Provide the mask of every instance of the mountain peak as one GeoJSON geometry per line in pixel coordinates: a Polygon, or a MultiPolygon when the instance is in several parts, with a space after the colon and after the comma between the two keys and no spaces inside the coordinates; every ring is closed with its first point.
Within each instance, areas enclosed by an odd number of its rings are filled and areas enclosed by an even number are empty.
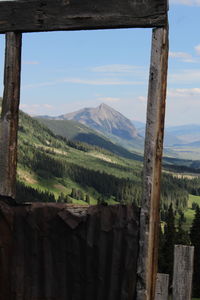
{"type": "Polygon", "coordinates": [[[111,107],[104,103],[101,103],[98,108],[101,109],[113,109],[111,107]]]}
{"type": "Polygon", "coordinates": [[[119,112],[114,109],[105,103],[101,103],[98,107],[94,108],[85,108],[78,111],[60,116],[60,119],[74,120],[83,124],[106,135],[113,135],[126,140],[131,140],[134,138],[139,137],[137,132],[134,126],[129,119],[128,119],[119,112]]]}

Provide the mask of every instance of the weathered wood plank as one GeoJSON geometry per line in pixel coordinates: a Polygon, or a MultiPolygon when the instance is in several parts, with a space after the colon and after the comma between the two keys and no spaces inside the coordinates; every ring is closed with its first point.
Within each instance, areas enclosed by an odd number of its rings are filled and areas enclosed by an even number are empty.
{"type": "Polygon", "coordinates": [[[4,90],[0,123],[0,195],[15,198],[16,171],[17,159],[17,140],[18,118],[19,107],[20,89],[20,80],[21,58],[21,33],[13,33],[11,32],[6,34],[6,49],[5,62],[4,85],[4,90]]]}
{"type": "Polygon", "coordinates": [[[0,271],[0,300],[106,300],[135,300],[133,293],[136,281],[137,256],[139,227],[139,210],[133,206],[125,206],[121,205],[105,206],[79,207],[80,214],[73,215],[74,205],[54,203],[36,203],[14,207],[10,207],[0,201],[0,271]],[[109,295],[110,283],[113,279],[113,273],[115,278],[117,292],[116,297],[109,295]],[[118,244],[118,250],[113,248],[118,244]],[[77,227],[73,225],[76,220],[77,227]],[[100,290],[102,297],[98,296],[100,290]],[[109,221],[106,216],[110,216],[109,221]],[[101,242],[103,242],[103,252],[101,242]]]}
{"type": "Polygon", "coordinates": [[[193,269],[194,247],[192,246],[175,245],[174,252],[174,260],[173,281],[173,300],[191,300],[192,292],[192,283],[193,269]]]}
{"type": "Polygon", "coordinates": [[[156,287],[155,300],[168,300],[168,294],[169,280],[169,276],[168,274],[164,274],[158,273],[157,276],[156,283],[156,287]]]}
{"type": "Polygon", "coordinates": [[[141,27],[158,27],[166,25],[167,21],[167,15],[168,5],[167,0],[96,0],[22,0],[18,1],[6,1],[0,2],[0,33],[11,31],[29,32],[36,31],[69,30],[73,30],[105,28],[141,27]]]}
{"type": "Polygon", "coordinates": [[[160,217],[159,219],[160,199],[160,187],[161,165],[163,145],[164,122],[165,114],[165,105],[167,78],[168,56],[168,27],[158,28],[153,30],[152,39],[152,47],[150,72],[148,98],[147,113],[146,136],[145,143],[144,166],[143,189],[143,195],[140,222],[140,250],[138,262],[138,273],[137,296],[137,300],[154,300],[157,269],[157,260],[159,227],[160,217]]]}

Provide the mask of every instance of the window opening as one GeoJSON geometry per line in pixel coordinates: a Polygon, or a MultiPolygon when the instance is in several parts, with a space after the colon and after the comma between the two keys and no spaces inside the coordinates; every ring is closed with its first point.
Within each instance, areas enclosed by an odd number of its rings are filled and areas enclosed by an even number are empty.
{"type": "Polygon", "coordinates": [[[34,121],[24,114],[20,113],[19,138],[18,174],[18,194],[17,199],[26,201],[53,201],[84,204],[96,204],[102,201],[109,204],[120,203],[135,203],[140,205],[140,200],[142,192],[142,166],[145,128],[148,70],[150,47],[150,30],[138,29],[115,30],[78,32],[64,32],[32,34],[25,34],[23,40],[21,95],[21,109],[33,117],[34,121]],[[82,111],[72,117],[70,113],[81,110],[82,111]],[[144,50],[142,54],[139,44],[143,45],[144,50]],[[52,131],[56,136],[47,131],[46,127],[52,131]],[[135,56],[130,55],[134,50],[135,56]],[[57,50],[59,55],[55,56],[57,50]]]}

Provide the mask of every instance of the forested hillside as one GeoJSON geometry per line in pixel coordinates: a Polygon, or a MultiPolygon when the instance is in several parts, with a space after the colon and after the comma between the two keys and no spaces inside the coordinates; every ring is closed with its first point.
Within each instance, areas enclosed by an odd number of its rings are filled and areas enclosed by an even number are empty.
{"type": "Polygon", "coordinates": [[[141,190],[140,186],[141,170],[141,163],[120,157],[113,154],[100,148],[77,142],[72,142],[56,136],[48,129],[44,126],[24,113],[20,113],[19,140],[19,148],[18,177],[20,182],[24,182],[28,186],[43,191],[49,191],[54,194],[57,199],[60,194],[66,194],[70,197],[73,188],[81,191],[84,195],[89,194],[95,204],[99,198],[115,201],[134,201],[139,201],[141,190]],[[134,192],[136,188],[139,192],[134,192]]]}
{"type": "MultiPolygon", "coordinates": [[[[90,198],[92,204],[98,201],[133,202],[139,204],[141,197],[142,162],[118,156],[99,147],[95,147],[84,143],[67,140],[54,134],[46,127],[34,119],[20,111],[19,135],[18,178],[20,183],[39,191],[52,193],[51,198],[58,199],[61,194],[68,198],[68,201],[74,201],[75,198],[86,198],[87,193],[90,198]],[[72,193],[72,189],[76,190],[77,194],[81,194],[81,196],[71,197],[72,193]]],[[[186,207],[188,199],[188,186],[183,188],[183,180],[179,178],[174,179],[172,175],[168,174],[164,174],[162,188],[162,208],[164,209],[169,206],[172,201],[175,209],[186,207]]],[[[48,198],[48,196],[42,194],[42,197],[48,198]]],[[[22,186],[17,189],[22,191],[22,186]]],[[[24,200],[29,201],[29,199],[24,200]]]]}
{"type": "Polygon", "coordinates": [[[69,140],[79,141],[85,143],[103,148],[113,153],[126,158],[142,161],[142,156],[136,153],[132,152],[121,146],[112,142],[112,141],[96,131],[76,121],[70,120],[55,120],[47,118],[36,118],[38,121],[46,126],[55,134],[63,137],[69,140]]]}

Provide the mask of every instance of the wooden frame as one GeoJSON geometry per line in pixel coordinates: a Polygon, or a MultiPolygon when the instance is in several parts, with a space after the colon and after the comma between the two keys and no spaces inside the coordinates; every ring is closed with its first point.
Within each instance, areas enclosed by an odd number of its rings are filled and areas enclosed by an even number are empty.
{"type": "Polygon", "coordinates": [[[151,61],[149,79],[149,85],[147,109],[147,117],[145,141],[144,163],[143,192],[140,220],[140,249],[138,263],[138,299],[141,300],[154,299],[157,270],[158,246],[158,240],[160,220],[160,186],[161,168],[163,145],[164,124],[165,112],[165,105],[167,81],[168,53],[168,26],[154,29],[152,35],[152,44],[151,61]]]}
{"type": "Polygon", "coordinates": [[[32,31],[69,30],[116,28],[129,27],[156,27],[165,26],[167,19],[167,11],[168,7],[167,0],[108,0],[37,0],[10,0],[3,2],[0,1],[0,33],[11,31],[19,31],[23,32],[32,31]]]}
{"type": "Polygon", "coordinates": [[[20,88],[21,46],[22,32],[62,30],[71,30],[137,27],[154,27],[152,37],[152,48],[148,100],[144,163],[143,194],[140,223],[140,246],[138,266],[137,300],[154,300],[157,269],[158,237],[159,219],[161,162],[162,156],[167,76],[168,50],[168,25],[167,20],[168,0],[49,0],[15,0],[13,1],[0,1],[0,33],[6,33],[6,51],[4,85],[4,91],[1,117],[0,122],[0,197],[15,198],[15,190],[17,155],[17,137],[20,88]]]}

